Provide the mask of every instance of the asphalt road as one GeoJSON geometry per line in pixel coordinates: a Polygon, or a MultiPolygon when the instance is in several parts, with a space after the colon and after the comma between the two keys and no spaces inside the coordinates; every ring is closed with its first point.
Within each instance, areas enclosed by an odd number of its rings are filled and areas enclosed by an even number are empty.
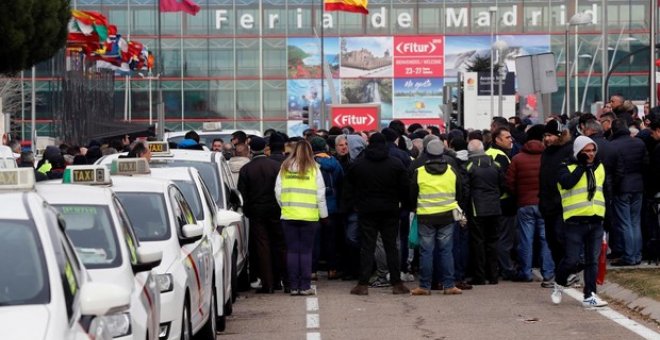
{"type": "MultiPolygon", "coordinates": [[[[317,299],[286,295],[280,291],[272,295],[256,295],[250,292],[243,294],[234,306],[234,314],[228,318],[226,331],[217,339],[280,339],[284,340],[303,339],[379,339],[554,339],[641,339],[638,335],[593,310],[585,310],[580,303],[565,294],[562,304],[555,306],[550,301],[551,289],[541,288],[539,282],[527,283],[502,282],[493,286],[479,286],[458,296],[445,296],[438,292],[426,297],[391,295],[391,288],[371,288],[368,296],[356,296],[348,294],[355,282],[329,281],[321,279],[317,283],[317,299]]],[[[409,282],[409,288],[415,287],[417,282],[409,282]]]]}

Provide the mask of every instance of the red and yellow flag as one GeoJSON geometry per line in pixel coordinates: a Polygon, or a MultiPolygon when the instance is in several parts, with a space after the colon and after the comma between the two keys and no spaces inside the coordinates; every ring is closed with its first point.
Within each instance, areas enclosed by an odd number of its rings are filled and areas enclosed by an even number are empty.
{"type": "Polygon", "coordinates": [[[326,11],[342,11],[365,14],[365,15],[369,13],[367,8],[368,0],[324,0],[324,7],[326,11]]]}

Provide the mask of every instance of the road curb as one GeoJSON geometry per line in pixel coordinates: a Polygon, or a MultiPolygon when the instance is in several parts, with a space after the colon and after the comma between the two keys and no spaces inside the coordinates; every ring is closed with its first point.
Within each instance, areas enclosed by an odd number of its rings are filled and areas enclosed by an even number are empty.
{"type": "Polygon", "coordinates": [[[660,302],[646,297],[641,297],[636,293],[616,283],[612,282],[606,281],[604,285],[599,286],[599,294],[611,299],[615,300],[631,310],[654,321],[655,323],[660,325],[660,302]]]}

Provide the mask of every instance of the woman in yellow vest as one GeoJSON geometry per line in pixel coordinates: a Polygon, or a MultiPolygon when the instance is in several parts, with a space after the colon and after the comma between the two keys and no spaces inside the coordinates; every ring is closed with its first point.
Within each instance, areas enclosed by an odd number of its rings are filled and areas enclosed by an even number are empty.
{"type": "Polygon", "coordinates": [[[585,260],[584,274],[583,307],[602,307],[608,304],[596,295],[597,262],[599,257],[604,232],[603,225],[605,210],[604,186],[606,185],[604,166],[597,157],[597,145],[592,139],[580,135],[575,141],[573,147],[573,157],[560,167],[558,178],[558,188],[561,196],[564,224],[565,256],[561,261],[556,272],[556,283],[551,297],[553,303],[560,304],[562,297],[562,292],[567,283],[568,276],[573,273],[579,261],[583,249],[585,260]]]}
{"type": "Polygon", "coordinates": [[[311,288],[312,256],[315,234],[319,228],[319,219],[328,217],[328,213],[325,198],[325,184],[319,167],[314,159],[310,143],[304,140],[297,143],[291,153],[283,163],[276,181],[275,192],[276,197],[281,207],[281,216],[287,249],[287,269],[290,281],[291,295],[314,295],[315,291],[311,288]]]}

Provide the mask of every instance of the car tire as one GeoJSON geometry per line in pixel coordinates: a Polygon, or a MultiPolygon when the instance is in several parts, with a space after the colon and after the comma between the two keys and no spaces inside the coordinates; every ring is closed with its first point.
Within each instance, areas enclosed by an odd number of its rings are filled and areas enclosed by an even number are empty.
{"type": "MultiPolygon", "coordinates": [[[[209,310],[208,311],[208,318],[206,322],[198,334],[195,338],[201,340],[215,340],[217,331],[219,326],[218,321],[216,306],[217,306],[217,296],[214,282],[212,289],[212,293],[209,310]]],[[[223,331],[224,330],[225,324],[223,315],[222,327],[221,325],[223,331]]]]}
{"type": "Polygon", "coordinates": [[[187,294],[184,303],[184,307],[182,316],[181,329],[181,333],[180,340],[192,340],[192,325],[190,307],[190,303],[187,294]]]}
{"type": "Polygon", "coordinates": [[[237,264],[237,257],[238,255],[235,250],[232,255],[231,272],[231,300],[233,304],[236,300],[238,296],[238,285],[237,264]]]}

